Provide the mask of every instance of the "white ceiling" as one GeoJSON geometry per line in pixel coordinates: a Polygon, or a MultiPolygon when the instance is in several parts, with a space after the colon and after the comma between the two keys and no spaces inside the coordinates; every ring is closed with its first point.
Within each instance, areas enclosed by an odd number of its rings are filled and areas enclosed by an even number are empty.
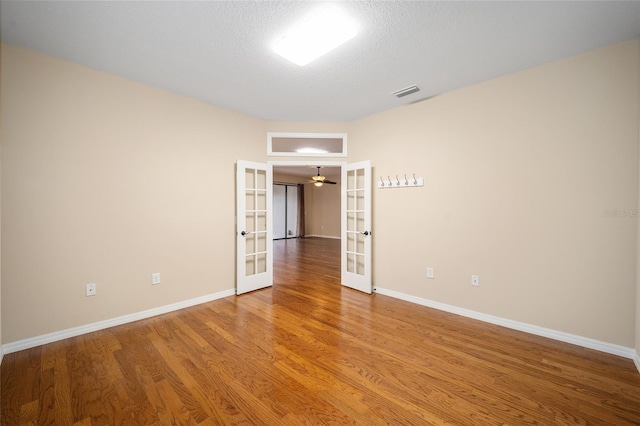
{"type": "Polygon", "coordinates": [[[273,52],[270,46],[295,20],[326,3],[303,1],[44,1],[1,1],[1,40],[261,118],[277,120],[349,121],[381,111],[441,94],[462,87],[640,35],[640,2],[587,2],[579,1],[557,2],[485,2],[436,2],[352,1],[336,2],[358,25],[359,35],[334,51],[304,67],[290,63],[273,52]],[[398,99],[389,93],[412,84],[422,87],[421,92],[398,99]]]}

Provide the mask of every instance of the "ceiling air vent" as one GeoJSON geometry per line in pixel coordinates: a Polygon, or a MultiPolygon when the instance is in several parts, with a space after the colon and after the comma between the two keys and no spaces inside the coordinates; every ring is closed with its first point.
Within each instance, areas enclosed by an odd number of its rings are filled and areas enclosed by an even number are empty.
{"type": "Polygon", "coordinates": [[[420,91],[420,89],[417,85],[413,85],[393,92],[392,94],[399,98],[409,95],[416,92],[420,91]]]}

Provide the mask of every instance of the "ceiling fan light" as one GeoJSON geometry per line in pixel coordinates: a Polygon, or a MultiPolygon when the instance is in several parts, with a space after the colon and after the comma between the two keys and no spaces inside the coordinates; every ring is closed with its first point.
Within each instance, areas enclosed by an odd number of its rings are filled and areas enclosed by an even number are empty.
{"type": "Polygon", "coordinates": [[[312,179],[318,181],[323,181],[325,180],[325,176],[318,175],[316,176],[312,176],[312,179]]]}
{"type": "Polygon", "coordinates": [[[323,186],[323,182],[319,181],[317,182],[315,182],[314,185],[318,187],[319,187],[323,186]]]}

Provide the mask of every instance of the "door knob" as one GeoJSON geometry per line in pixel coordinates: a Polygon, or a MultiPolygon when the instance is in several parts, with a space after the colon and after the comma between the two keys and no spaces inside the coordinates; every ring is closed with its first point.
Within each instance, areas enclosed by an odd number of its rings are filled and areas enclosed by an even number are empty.
{"type": "Polygon", "coordinates": [[[370,235],[369,231],[365,231],[362,233],[366,236],[370,235]]]}

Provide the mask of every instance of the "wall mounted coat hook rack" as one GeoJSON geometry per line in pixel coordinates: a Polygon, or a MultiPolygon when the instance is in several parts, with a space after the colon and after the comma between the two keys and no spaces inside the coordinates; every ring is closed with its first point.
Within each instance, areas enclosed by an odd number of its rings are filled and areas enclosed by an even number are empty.
{"type": "Polygon", "coordinates": [[[395,175],[395,180],[391,180],[389,174],[385,180],[382,175],[377,182],[377,186],[379,189],[394,188],[419,187],[424,186],[424,178],[415,176],[415,173],[412,173],[413,179],[407,179],[407,173],[403,174],[404,178],[400,179],[398,174],[395,175]]]}

